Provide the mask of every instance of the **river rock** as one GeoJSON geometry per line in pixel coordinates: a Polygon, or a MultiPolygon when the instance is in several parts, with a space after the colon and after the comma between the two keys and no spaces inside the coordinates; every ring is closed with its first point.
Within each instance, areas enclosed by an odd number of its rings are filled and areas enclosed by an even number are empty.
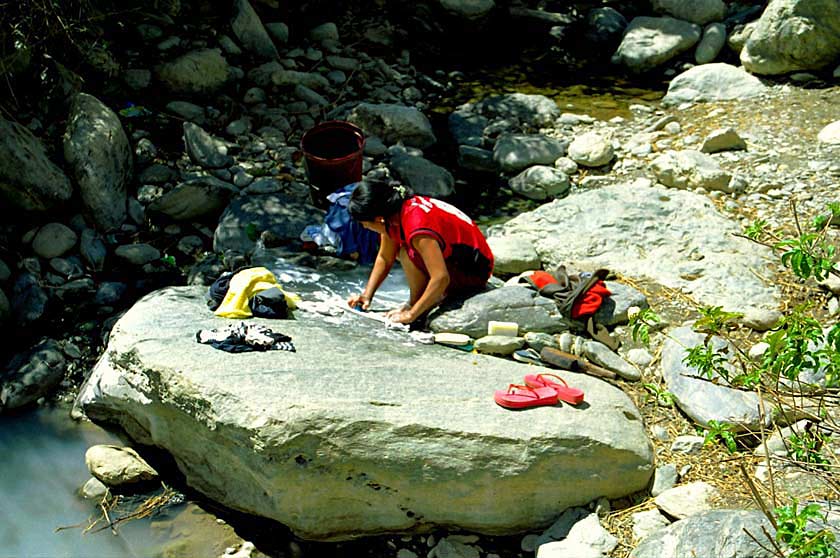
{"type": "Polygon", "coordinates": [[[711,62],[716,58],[723,48],[726,43],[726,26],[721,23],[713,23],[705,26],[702,37],[695,51],[695,60],[697,64],[706,64],[711,62]]]}
{"type": "Polygon", "coordinates": [[[440,0],[441,7],[447,12],[455,16],[468,21],[479,21],[488,16],[496,6],[495,0],[440,0]]]}
{"type": "Polygon", "coordinates": [[[676,105],[687,102],[708,102],[745,99],[759,96],[766,92],[767,88],[758,78],[749,74],[741,68],[723,63],[712,63],[693,67],[675,77],[670,83],[666,94],[662,101],[666,105],[676,105]]]}
{"type": "Polygon", "coordinates": [[[833,67],[840,56],[840,4],[835,0],[771,0],[751,32],[740,54],[741,63],[748,72],[764,75],[776,75],[805,70],[819,70],[833,67]]]}
{"type": "Polygon", "coordinates": [[[701,28],[697,25],[669,17],[662,17],[656,18],[643,16],[634,18],[630,23],[618,48],[612,58],[613,64],[620,64],[636,73],[642,73],[652,69],[693,47],[701,38],[701,28]]]}
{"type": "Polygon", "coordinates": [[[0,410],[8,411],[28,405],[49,394],[64,378],[66,361],[57,342],[51,339],[46,339],[28,350],[13,357],[4,370],[0,384],[0,410]]]}
{"type": "Polygon", "coordinates": [[[96,98],[80,92],[74,97],[64,138],[64,157],[78,185],[83,202],[97,226],[105,231],[116,228],[126,219],[126,188],[131,179],[133,171],[132,153],[128,139],[116,114],[96,98]]]}
{"type": "Polygon", "coordinates": [[[308,204],[299,202],[282,193],[266,194],[237,197],[228,205],[221,217],[214,234],[214,251],[223,252],[230,250],[244,254],[254,250],[256,241],[263,232],[269,231],[275,238],[286,241],[298,241],[300,233],[308,224],[322,223],[324,212],[308,204]]]}
{"type": "Polygon", "coordinates": [[[129,447],[121,447],[110,445],[94,445],[87,450],[85,456],[85,462],[91,474],[97,479],[109,487],[121,487],[158,479],[158,473],[133,449],[129,447]]]}
{"type": "Polygon", "coordinates": [[[482,533],[515,533],[550,522],[556,511],[601,497],[618,498],[644,488],[652,472],[652,452],[638,410],[621,390],[587,375],[575,379],[587,395],[587,407],[542,407],[515,414],[495,404],[490,394],[534,369],[528,365],[483,355],[464,353],[435,345],[408,344],[374,335],[379,325],[356,323],[350,328],[313,313],[302,313],[294,320],[264,322],[292,337],[297,352],[229,354],[195,342],[195,331],[224,324],[205,308],[205,287],[175,287],[149,294],[122,316],[111,332],[108,348],[81,391],[77,404],[91,419],[119,424],[138,443],[157,446],[171,453],[188,484],[222,505],[279,521],[304,538],[326,540],[353,538],[366,533],[407,532],[439,524],[482,533]],[[540,451],[533,451],[533,440],[543,440],[540,451]],[[458,389],[452,389],[453,374],[459,376],[458,389]],[[346,366],[361,359],[363,367],[346,366]]]}
{"type": "MultiPolygon", "coordinates": [[[[665,528],[656,531],[642,541],[630,554],[630,558],[682,558],[690,556],[702,556],[726,558],[771,558],[776,556],[773,552],[764,548],[753,540],[747,532],[760,541],[763,540],[765,530],[772,535],[774,531],[766,517],[761,511],[712,510],[700,513],[676,522],[665,528]]],[[[763,545],[770,547],[769,540],[763,545]]]]}
{"type": "Polygon", "coordinates": [[[717,191],[731,192],[732,175],[724,170],[713,157],[695,150],[682,150],[680,151],[668,151],[657,157],[651,164],[651,168],[659,182],[669,187],[683,189],[691,189],[702,188],[708,191],[717,191]]]}
{"type": "Polygon", "coordinates": [[[630,308],[636,307],[644,310],[650,306],[645,295],[638,290],[628,285],[615,281],[605,281],[605,284],[611,295],[602,301],[601,305],[595,313],[594,318],[595,322],[610,327],[628,323],[629,319],[628,314],[630,308]]]}
{"type": "Polygon", "coordinates": [[[672,444],[670,449],[672,453],[677,453],[689,455],[699,453],[705,444],[705,439],[703,436],[689,435],[681,435],[676,438],[672,444]]]}
{"type": "Polygon", "coordinates": [[[210,176],[195,178],[182,183],[148,205],[148,210],[163,214],[177,221],[186,221],[199,220],[220,215],[230,200],[237,192],[236,188],[228,183],[210,176]]]}
{"type": "Polygon", "coordinates": [[[32,250],[39,256],[46,259],[55,258],[63,255],[72,249],[76,244],[78,238],[75,232],[67,226],[60,223],[50,223],[40,228],[32,242],[32,250]]]}
{"type": "Polygon", "coordinates": [[[119,246],[115,249],[115,255],[126,262],[136,266],[140,266],[160,259],[160,253],[158,249],[146,243],[138,243],[136,244],[127,244],[119,246]]]}
{"type": "Polygon", "coordinates": [[[484,141],[483,136],[484,130],[489,122],[486,117],[473,112],[474,106],[469,104],[458,108],[449,115],[448,120],[448,124],[449,130],[455,142],[461,146],[481,147],[484,141]]]}
{"type": "MultiPolygon", "coordinates": [[[[711,420],[731,425],[733,430],[757,430],[769,424],[770,416],[761,417],[759,397],[756,393],[735,389],[723,384],[714,383],[701,376],[699,371],[683,362],[688,348],[703,344],[704,334],[695,332],[689,327],[679,327],[669,332],[668,337],[663,345],[661,358],[663,378],[676,403],[689,417],[702,426],[707,426],[711,420]]],[[[711,341],[719,350],[726,345],[722,339],[716,337],[711,341]]],[[[729,348],[728,355],[734,354],[734,349],[729,348]]],[[[717,377],[716,381],[725,382],[722,378],[717,377]]],[[[767,408],[773,407],[767,402],[767,408]]]]}
{"type": "Polygon", "coordinates": [[[497,164],[493,159],[493,152],[489,150],[469,145],[460,145],[458,148],[458,156],[457,161],[459,166],[465,169],[479,172],[492,173],[496,173],[498,170],[497,164]]]}
{"type": "Polygon", "coordinates": [[[611,142],[600,134],[594,131],[590,131],[575,137],[568,148],[568,157],[576,163],[585,167],[599,167],[608,164],[614,157],[614,151],[611,142]]]}
{"type": "Polygon", "coordinates": [[[181,95],[207,97],[214,95],[226,85],[230,78],[230,68],[227,62],[218,49],[202,49],[187,53],[156,68],[158,78],[170,92],[181,95]]]}
{"type": "Polygon", "coordinates": [[[200,126],[204,125],[206,121],[206,115],[204,107],[185,101],[172,101],[166,104],[166,109],[187,121],[192,122],[200,126]]]}
{"type": "Polygon", "coordinates": [[[676,467],[672,462],[658,467],[655,472],[651,492],[651,496],[656,497],[660,494],[674,487],[678,479],[678,473],[676,467]]]}
{"type": "Polygon", "coordinates": [[[617,539],[601,526],[597,514],[591,512],[574,523],[569,530],[567,535],[560,541],[546,542],[537,546],[537,558],[562,558],[566,557],[585,558],[590,556],[597,558],[608,555],[617,545],[617,539]]]}
{"type": "Polygon", "coordinates": [[[187,152],[191,160],[202,167],[211,169],[224,168],[233,164],[233,159],[228,153],[228,148],[226,143],[212,136],[199,126],[191,122],[183,123],[184,139],[187,152]]]}
{"type": "Polygon", "coordinates": [[[358,126],[368,135],[375,135],[387,144],[394,144],[401,141],[406,145],[423,149],[437,142],[430,122],[426,116],[416,108],[392,104],[380,104],[360,103],[348,115],[347,120],[358,126]]]}
{"type": "Polygon", "coordinates": [[[80,494],[86,499],[96,500],[100,501],[108,494],[108,488],[101,481],[94,477],[92,477],[84,484],[80,490],[80,494]]]}
{"type": "Polygon", "coordinates": [[[265,59],[274,60],[280,57],[276,48],[258,15],[251,5],[247,0],[235,0],[233,7],[233,17],[231,21],[231,27],[234,34],[245,49],[265,59]]]}
{"type": "Polygon", "coordinates": [[[518,274],[530,270],[536,270],[541,268],[541,263],[532,242],[525,236],[511,236],[507,237],[497,237],[487,239],[494,257],[494,274],[518,274]]]}
{"type": "Polygon", "coordinates": [[[11,315],[11,306],[9,300],[4,291],[0,288],[0,324],[4,325],[10,321],[11,315]]]}
{"type": "Polygon", "coordinates": [[[522,348],[525,344],[524,338],[498,335],[489,335],[477,338],[474,343],[474,347],[479,353],[499,355],[505,356],[510,355],[515,351],[522,348]]]}
{"type": "Polygon", "coordinates": [[[0,259],[0,283],[7,281],[11,276],[11,271],[9,267],[6,262],[0,259]]]}
{"type": "Polygon", "coordinates": [[[775,309],[750,309],[741,317],[741,322],[748,327],[756,331],[762,332],[770,330],[777,325],[783,316],[781,312],[775,309]]]}
{"type": "Polygon", "coordinates": [[[818,134],[818,141],[821,143],[831,145],[840,145],[840,120],[827,124],[818,134]]]}
{"type": "Polygon", "coordinates": [[[705,138],[701,147],[700,151],[707,154],[733,150],[746,150],[746,143],[733,128],[721,128],[713,131],[705,138]]]}
{"type": "Polygon", "coordinates": [[[719,491],[711,485],[703,481],[699,481],[684,485],[678,486],[665,491],[658,495],[654,501],[661,510],[667,514],[678,519],[682,519],[711,509],[710,500],[714,497],[719,495],[719,491]]]}
{"type": "Polygon", "coordinates": [[[565,140],[561,140],[540,135],[503,134],[496,141],[493,151],[493,160],[504,173],[515,173],[534,165],[553,165],[558,158],[565,155],[569,142],[565,140]]]}
{"type": "Polygon", "coordinates": [[[584,37],[588,48],[592,48],[594,52],[612,54],[620,42],[628,23],[625,17],[613,7],[601,7],[592,9],[587,13],[584,37]]]}
{"type": "Polygon", "coordinates": [[[390,166],[399,178],[417,194],[437,198],[447,197],[454,193],[454,176],[447,170],[423,157],[406,154],[394,156],[390,161],[390,166]]]}
{"type": "Polygon", "coordinates": [[[105,258],[107,254],[107,250],[103,241],[97,232],[94,229],[86,228],[82,231],[80,245],[80,253],[85,262],[95,271],[99,271],[103,270],[105,258]]]}
{"type": "Polygon", "coordinates": [[[511,119],[520,123],[526,128],[537,128],[551,125],[560,117],[561,112],[555,101],[544,95],[515,93],[500,95],[492,95],[474,104],[471,109],[484,117],[496,120],[501,119],[511,119]]]}
{"type": "Polygon", "coordinates": [[[562,263],[577,269],[607,268],[629,277],[648,277],[661,284],[689,292],[702,304],[724,307],[732,311],[742,311],[749,307],[777,308],[779,295],[776,286],[766,284],[743,270],[750,268],[763,269],[772,254],[747,240],[734,237],[731,233],[740,232],[739,225],[717,211],[707,197],[690,192],[655,186],[639,186],[618,184],[578,193],[546,204],[530,212],[523,213],[502,225],[494,225],[488,229],[488,237],[515,235],[531,238],[545,269],[552,269],[562,263]]]}
{"type": "Polygon", "coordinates": [[[517,322],[521,333],[533,331],[555,333],[569,330],[569,325],[559,312],[554,301],[538,294],[535,290],[522,286],[503,286],[471,297],[462,303],[450,305],[444,305],[430,314],[429,328],[435,332],[454,332],[463,333],[475,338],[486,335],[488,322],[492,320],[498,321],[517,322]]]}
{"type": "Polygon", "coordinates": [[[561,197],[569,192],[571,185],[567,175],[554,167],[542,165],[536,165],[526,169],[511,179],[509,183],[510,187],[514,192],[534,200],[542,200],[561,197]]]}
{"type": "Polygon", "coordinates": [[[721,21],[726,14],[726,3],[722,0],[653,0],[652,4],[654,10],[658,13],[663,13],[678,19],[701,25],[716,21],[721,21]]]}
{"type": "Polygon", "coordinates": [[[277,69],[271,73],[271,82],[275,85],[282,87],[294,88],[300,85],[315,91],[321,90],[329,88],[329,80],[322,75],[314,72],[303,72],[291,70],[277,69]]]}
{"type": "Polygon", "coordinates": [[[28,326],[42,319],[46,313],[49,298],[45,290],[41,287],[40,282],[36,276],[29,272],[21,274],[15,282],[12,293],[12,313],[14,318],[20,326],[28,326]]]}
{"type": "Polygon", "coordinates": [[[25,127],[0,117],[0,196],[14,206],[27,211],[45,211],[68,201],[72,194],[72,186],[69,179],[59,167],[51,161],[42,142],[25,127]]]}

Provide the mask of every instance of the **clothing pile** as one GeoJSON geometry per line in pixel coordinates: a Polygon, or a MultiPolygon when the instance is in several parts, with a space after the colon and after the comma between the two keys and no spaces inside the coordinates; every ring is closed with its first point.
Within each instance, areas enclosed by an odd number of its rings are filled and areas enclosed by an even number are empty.
{"type": "Polygon", "coordinates": [[[299,297],[284,291],[277,281],[273,273],[264,267],[251,267],[223,273],[208,290],[208,305],[217,316],[229,318],[247,318],[252,316],[275,319],[283,319],[289,317],[289,310],[295,309],[299,297]]]}
{"type": "Polygon", "coordinates": [[[207,330],[199,330],[196,334],[196,339],[198,343],[210,345],[214,348],[233,353],[259,351],[278,350],[296,352],[290,336],[272,330],[262,325],[241,322],[223,328],[207,330]]]}

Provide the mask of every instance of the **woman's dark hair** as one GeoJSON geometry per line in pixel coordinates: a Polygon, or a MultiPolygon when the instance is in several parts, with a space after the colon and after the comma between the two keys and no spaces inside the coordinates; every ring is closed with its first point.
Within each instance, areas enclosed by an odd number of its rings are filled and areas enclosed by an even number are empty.
{"type": "Polygon", "coordinates": [[[376,179],[363,179],[351,194],[348,210],[352,218],[358,221],[372,221],[379,217],[387,218],[399,212],[404,201],[413,195],[412,189],[394,181],[388,181],[376,179]]]}

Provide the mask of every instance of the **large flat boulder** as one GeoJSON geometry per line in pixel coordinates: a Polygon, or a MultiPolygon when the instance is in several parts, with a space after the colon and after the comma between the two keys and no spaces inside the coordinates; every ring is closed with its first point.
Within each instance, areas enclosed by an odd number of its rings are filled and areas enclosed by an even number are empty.
{"type": "Polygon", "coordinates": [[[601,497],[616,498],[644,489],[653,471],[653,454],[638,411],[624,392],[595,378],[569,373],[568,380],[586,393],[586,403],[575,408],[565,405],[514,412],[495,405],[492,392],[520,379],[533,368],[503,359],[412,343],[406,334],[383,331],[378,323],[349,316],[331,319],[298,310],[297,320],[256,320],[291,336],[298,352],[226,353],[195,342],[195,331],[231,323],[207,311],[202,287],[173,287],[149,294],[128,311],[113,328],[107,350],[79,394],[78,405],[91,419],[120,425],[136,442],[157,446],[170,452],[191,486],[227,507],[279,520],[305,539],[337,540],[375,533],[422,531],[434,526],[457,527],[484,533],[512,533],[550,524],[563,509],[601,497]]]}
{"type": "Polygon", "coordinates": [[[533,211],[522,214],[502,225],[491,227],[488,232],[490,237],[511,235],[531,239],[544,268],[551,269],[562,263],[583,271],[604,267],[630,277],[646,277],[658,283],[688,293],[703,305],[722,306],[731,311],[745,311],[751,308],[777,308],[779,295],[777,288],[758,279],[749,269],[764,270],[772,257],[769,251],[747,240],[732,235],[741,231],[738,224],[717,211],[707,197],[692,192],[633,184],[616,185],[578,193],[546,204],[533,211]]]}

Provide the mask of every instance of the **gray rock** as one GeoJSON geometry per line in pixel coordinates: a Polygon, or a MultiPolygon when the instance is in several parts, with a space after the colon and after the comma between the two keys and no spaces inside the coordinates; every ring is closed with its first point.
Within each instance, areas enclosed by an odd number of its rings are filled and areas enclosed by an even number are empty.
{"type": "Polygon", "coordinates": [[[226,133],[232,136],[238,136],[246,134],[251,130],[252,126],[251,119],[247,117],[243,117],[233,121],[229,123],[225,129],[226,133]]]}
{"type": "Polygon", "coordinates": [[[475,104],[475,110],[480,114],[492,119],[512,119],[534,128],[551,125],[560,117],[561,112],[554,100],[544,95],[515,93],[511,94],[490,96],[475,104]]]}
{"type": "Polygon", "coordinates": [[[0,288],[0,324],[4,325],[9,322],[12,314],[11,305],[5,293],[0,288]]]}
{"type": "Polygon", "coordinates": [[[231,184],[210,176],[205,176],[189,180],[178,185],[148,205],[149,211],[163,214],[177,221],[186,221],[199,220],[220,215],[237,191],[231,184]]]}
{"type": "Polygon", "coordinates": [[[309,32],[309,38],[314,42],[319,43],[326,40],[339,41],[339,36],[338,29],[335,23],[331,22],[327,22],[312,28],[309,32]]]}
{"type": "Polygon", "coordinates": [[[697,64],[706,64],[714,61],[723,48],[726,43],[726,26],[722,23],[713,23],[706,26],[701,39],[695,51],[695,60],[697,64]]]}
{"type": "Polygon", "coordinates": [[[678,475],[676,467],[673,463],[670,463],[657,467],[654,476],[653,485],[651,491],[651,495],[655,497],[667,490],[671,489],[675,486],[678,479],[678,475]]]}
{"type": "MultiPolygon", "coordinates": [[[[678,406],[692,419],[703,426],[707,426],[711,420],[732,425],[733,430],[759,430],[763,422],[766,427],[769,423],[770,416],[761,417],[759,400],[756,393],[738,390],[700,378],[700,371],[682,362],[687,350],[692,347],[703,344],[704,335],[693,331],[688,327],[680,327],[669,332],[669,337],[664,343],[661,357],[663,377],[678,406]]],[[[712,342],[719,350],[726,345],[720,338],[714,338],[712,342]]],[[[734,349],[729,348],[728,355],[734,354],[734,349]]],[[[723,378],[718,378],[719,382],[724,382],[723,378]]]]}
{"type": "Polygon", "coordinates": [[[228,153],[228,149],[226,143],[210,135],[199,126],[190,122],[185,122],[183,125],[185,143],[187,152],[191,160],[203,167],[212,169],[228,167],[233,164],[233,159],[228,153]]]}
{"type": "Polygon", "coordinates": [[[66,283],[57,288],[54,292],[58,299],[66,303],[84,300],[89,300],[95,292],[95,284],[92,278],[85,277],[79,279],[73,280],[66,283]]]}
{"type": "Polygon", "coordinates": [[[196,104],[185,101],[173,101],[166,104],[166,109],[186,120],[201,126],[205,124],[206,120],[206,116],[204,108],[196,104]]]}
{"type": "Polygon", "coordinates": [[[115,250],[115,255],[129,263],[136,266],[141,266],[147,263],[160,259],[160,251],[149,244],[141,243],[129,244],[118,246],[115,250]]]}
{"type": "Polygon", "coordinates": [[[40,228],[32,242],[33,251],[39,256],[46,259],[55,258],[63,255],[72,249],[76,244],[78,238],[75,232],[67,226],[60,223],[50,223],[40,228]]]}
{"type": "Polygon", "coordinates": [[[143,225],[145,222],[145,208],[139,201],[132,197],[129,197],[127,204],[128,215],[132,222],[137,225],[143,225]]]}
{"type": "Polygon", "coordinates": [[[757,97],[765,93],[768,89],[758,78],[749,74],[741,68],[723,63],[711,63],[693,67],[675,77],[670,83],[666,94],[661,103],[667,105],[677,105],[687,102],[708,102],[745,99],[757,97]]]}
{"type": "Polygon", "coordinates": [[[638,381],[641,377],[641,373],[639,369],[626,361],[602,343],[592,340],[588,340],[583,343],[581,355],[598,365],[607,369],[615,372],[624,379],[631,381],[638,381]]]}
{"type": "Polygon", "coordinates": [[[22,273],[15,282],[12,292],[12,314],[18,325],[23,327],[28,326],[42,319],[46,313],[49,298],[46,292],[41,286],[36,276],[30,273],[22,273]]]}
{"type": "Polygon", "coordinates": [[[324,212],[308,204],[299,202],[284,194],[275,194],[255,195],[235,198],[225,210],[220,219],[214,234],[214,251],[223,252],[230,250],[244,254],[253,250],[256,241],[264,231],[270,231],[276,238],[291,241],[297,241],[301,232],[305,226],[322,221],[324,212]]]}
{"type": "Polygon", "coordinates": [[[551,333],[561,332],[569,329],[569,325],[560,314],[553,300],[540,296],[534,289],[518,286],[505,286],[472,296],[457,307],[443,306],[430,315],[429,328],[435,332],[453,332],[464,333],[475,338],[485,336],[488,322],[492,320],[514,322],[518,323],[521,333],[533,331],[551,333]]]}
{"type": "Polygon", "coordinates": [[[199,236],[193,235],[189,235],[180,239],[177,245],[177,249],[182,253],[186,255],[192,255],[198,253],[204,247],[204,242],[199,236]]]}
{"type": "Polygon", "coordinates": [[[658,156],[651,164],[651,168],[659,182],[671,188],[690,189],[702,188],[708,191],[717,190],[727,192],[731,192],[730,183],[732,178],[731,174],[727,172],[710,156],[695,150],[684,150],[680,151],[669,151],[658,156]]]}
{"type": "Polygon", "coordinates": [[[454,193],[454,178],[448,170],[422,157],[407,155],[400,155],[392,158],[389,165],[395,173],[404,183],[412,188],[416,194],[438,198],[450,196],[454,193]]]}
{"type": "Polygon", "coordinates": [[[642,369],[646,368],[653,362],[654,358],[646,349],[636,348],[628,350],[626,357],[628,361],[642,369]]]}
{"type": "Polygon", "coordinates": [[[156,68],[157,77],[171,93],[183,95],[209,97],[220,91],[229,81],[231,72],[227,62],[218,49],[203,49],[187,53],[156,68]]]}
{"type": "Polygon", "coordinates": [[[96,500],[100,501],[108,494],[108,488],[100,481],[94,477],[92,477],[84,484],[80,490],[80,494],[86,499],[96,500]]]}
{"type": "Polygon", "coordinates": [[[340,540],[366,533],[409,532],[435,525],[462,526],[479,533],[514,533],[551,520],[557,510],[600,497],[618,498],[644,488],[652,472],[652,453],[638,410],[620,389],[583,375],[575,383],[588,394],[588,408],[547,407],[516,414],[497,406],[487,394],[532,370],[530,366],[488,356],[463,353],[435,345],[410,345],[385,342],[365,324],[347,328],[310,312],[283,323],[283,331],[293,338],[297,352],[232,355],[195,342],[195,330],[218,327],[219,320],[205,309],[203,287],[175,287],[150,294],[127,312],[113,329],[107,350],[81,391],[78,404],[91,419],[118,423],[137,442],[160,447],[174,456],[189,485],[226,506],[280,521],[305,539],[340,540]],[[366,366],[349,374],[347,363],[364,359],[366,366]],[[456,482],[470,485],[467,493],[445,489],[456,482]],[[458,390],[451,389],[451,377],[456,370],[461,380],[458,390]],[[307,503],[307,514],[294,512],[303,497],[307,503]],[[324,404],[325,385],[336,400],[324,404]],[[167,428],[150,427],[165,415],[167,428]],[[545,441],[538,452],[529,449],[535,440],[545,441]],[[479,510],[469,503],[493,500],[479,510]],[[423,461],[423,469],[405,465],[423,461]],[[391,381],[380,381],[387,370],[391,381]],[[432,368],[441,374],[423,374],[432,368]]]}
{"type": "Polygon", "coordinates": [[[133,161],[129,141],[116,114],[96,98],[80,92],[74,97],[63,142],[65,159],[79,188],[82,200],[97,226],[104,230],[116,229],[126,219],[126,188],[133,174],[133,161]]]}
{"type": "Polygon", "coordinates": [[[665,513],[678,519],[682,519],[709,510],[711,506],[711,499],[720,494],[714,486],[702,481],[698,481],[669,489],[656,496],[654,500],[657,506],[665,513]]]}
{"type": "Polygon", "coordinates": [[[751,73],[765,75],[779,75],[796,71],[829,69],[835,65],[840,57],[840,5],[834,0],[771,0],[752,30],[740,54],[740,60],[745,69],[751,73]]]}
{"type": "Polygon", "coordinates": [[[820,143],[830,145],[840,145],[840,119],[825,126],[818,134],[817,138],[820,143]]]}
{"type": "Polygon", "coordinates": [[[7,264],[2,260],[0,260],[0,282],[4,282],[8,280],[11,276],[11,271],[7,264]]]}
{"type": "Polygon", "coordinates": [[[494,256],[494,274],[518,274],[530,270],[537,270],[541,268],[541,262],[532,242],[525,236],[506,236],[504,237],[492,237],[488,239],[488,243],[494,256]]]}
{"type": "Polygon", "coordinates": [[[257,87],[252,87],[246,91],[243,97],[243,102],[249,105],[251,105],[265,102],[267,98],[265,91],[261,88],[257,87]]]}
{"type": "Polygon", "coordinates": [[[95,271],[101,271],[104,267],[104,263],[107,252],[105,245],[101,238],[94,229],[87,228],[82,231],[80,245],[80,253],[84,261],[95,271]]]}
{"type": "Polygon", "coordinates": [[[705,444],[705,439],[703,436],[685,435],[681,435],[675,439],[671,447],[671,453],[690,454],[694,454],[699,453],[705,444]]]}
{"type": "Polygon", "coordinates": [[[178,176],[178,172],[166,165],[160,164],[153,164],[142,171],[138,176],[138,182],[145,184],[164,184],[173,180],[178,176]]]}
{"type": "Polygon", "coordinates": [[[64,378],[66,361],[57,342],[51,339],[46,339],[28,350],[13,357],[3,372],[0,393],[0,410],[8,411],[28,405],[49,394],[64,378]]]}
{"type": "Polygon", "coordinates": [[[659,529],[670,524],[669,520],[656,509],[634,513],[632,516],[633,524],[632,531],[634,539],[638,541],[643,540],[659,529]]]}
{"type": "Polygon", "coordinates": [[[271,73],[270,80],[272,84],[282,87],[287,87],[294,88],[300,85],[316,91],[321,90],[325,90],[329,88],[329,82],[325,77],[320,74],[312,72],[303,72],[279,69],[271,73]]]}
{"type": "Polygon", "coordinates": [[[487,118],[481,115],[465,110],[459,108],[451,113],[448,118],[448,124],[449,130],[453,137],[455,142],[461,146],[481,147],[483,144],[483,138],[484,130],[487,126],[489,122],[487,118]]]}
{"type": "Polygon", "coordinates": [[[273,22],[267,23],[264,26],[273,41],[275,45],[286,45],[289,41],[289,28],[287,24],[282,22],[273,22]]]}
{"type": "Polygon", "coordinates": [[[294,91],[295,96],[310,105],[317,107],[325,107],[330,104],[326,98],[315,91],[303,85],[299,84],[295,86],[294,91]]]}
{"type": "Polygon", "coordinates": [[[575,137],[568,148],[568,157],[576,163],[585,167],[599,167],[608,164],[614,157],[614,151],[611,142],[600,134],[593,131],[589,131],[575,137]]]}
{"type": "Polygon", "coordinates": [[[44,145],[26,128],[18,124],[0,118],[0,196],[14,206],[27,211],[46,211],[69,200],[73,190],[69,179],[59,167],[52,162],[48,156],[44,145]]]}
{"type": "Polygon", "coordinates": [[[436,558],[480,558],[480,553],[477,548],[460,540],[458,536],[449,536],[441,539],[428,554],[436,558]]]}
{"type": "Polygon", "coordinates": [[[497,139],[493,151],[493,159],[502,171],[508,173],[515,173],[534,165],[553,165],[558,158],[565,155],[569,142],[565,140],[560,140],[539,135],[504,134],[497,139]]]}
{"type": "Polygon", "coordinates": [[[749,267],[763,268],[771,254],[751,242],[732,236],[741,229],[729,218],[717,212],[706,196],[657,186],[638,188],[620,184],[582,192],[547,204],[488,229],[488,237],[518,235],[531,239],[545,269],[554,269],[560,264],[573,264],[576,269],[606,268],[629,277],[648,277],[663,285],[687,291],[702,304],[741,311],[749,307],[774,308],[778,306],[778,290],[742,270],[749,267]]]}
{"type": "Polygon", "coordinates": [[[152,73],[149,69],[126,69],[123,74],[123,79],[127,86],[131,89],[138,91],[145,89],[150,86],[152,73]]]}
{"type": "Polygon", "coordinates": [[[629,322],[628,314],[629,308],[636,307],[643,309],[648,308],[649,304],[645,295],[636,289],[625,284],[614,281],[605,281],[606,288],[611,292],[611,296],[603,300],[602,304],[594,315],[594,320],[599,323],[609,327],[625,324],[629,322]]]}
{"type": "Polygon", "coordinates": [[[52,269],[59,274],[65,277],[72,278],[76,278],[84,274],[80,266],[78,258],[74,256],[72,259],[68,259],[57,257],[50,259],[49,264],[52,269]]]}
{"type": "Polygon", "coordinates": [[[387,147],[382,141],[382,140],[375,136],[371,136],[366,138],[364,149],[364,154],[369,156],[376,157],[385,154],[387,151],[387,147]]]}
{"type": "Polygon", "coordinates": [[[433,144],[437,141],[428,118],[416,108],[390,104],[378,104],[360,103],[348,115],[347,120],[357,125],[368,135],[375,135],[387,144],[393,144],[401,141],[406,145],[423,149],[433,144]]]}
{"type": "Polygon", "coordinates": [[[503,356],[510,355],[515,351],[522,348],[525,344],[524,338],[520,337],[503,336],[499,335],[488,335],[476,339],[474,343],[474,348],[480,353],[486,354],[503,355],[503,356]]]}
{"type": "Polygon", "coordinates": [[[284,67],[276,60],[262,64],[251,69],[247,73],[247,77],[256,87],[265,88],[272,84],[272,77],[274,73],[284,71],[284,67]]]}
{"type": "Polygon", "coordinates": [[[634,18],[630,23],[618,48],[612,58],[613,64],[620,64],[636,73],[642,73],[652,69],[664,63],[691,48],[701,39],[701,28],[697,25],[669,17],[662,17],[656,18],[643,16],[634,18]]]}
{"type": "Polygon", "coordinates": [[[354,72],[360,68],[360,63],[358,59],[354,58],[332,55],[334,56],[326,56],[326,62],[333,68],[345,72],[354,72]]]}
{"type": "Polygon", "coordinates": [[[764,549],[749,536],[748,532],[761,542],[765,530],[772,535],[774,530],[762,512],[758,511],[713,510],[701,513],[677,522],[665,528],[655,531],[630,553],[631,558],[681,558],[689,556],[703,556],[723,558],[770,558],[776,555],[772,551],[764,549]]]}
{"type": "Polygon", "coordinates": [[[121,300],[122,300],[128,290],[128,286],[124,283],[107,281],[100,284],[95,294],[94,301],[98,306],[113,306],[121,300]]]}
{"type": "Polygon", "coordinates": [[[609,554],[617,545],[617,539],[608,532],[600,525],[597,514],[591,513],[575,523],[570,529],[568,534],[562,541],[548,542],[540,545],[537,550],[537,558],[561,558],[573,556],[577,558],[600,558],[609,554]]]}
{"type": "Polygon", "coordinates": [[[567,175],[554,167],[541,165],[535,165],[524,170],[510,180],[509,185],[514,192],[534,200],[541,200],[564,197],[569,192],[571,185],[567,175]]]}
{"type": "Polygon", "coordinates": [[[479,21],[489,15],[496,6],[495,0],[441,0],[441,6],[447,12],[455,16],[468,21],[479,21]]]}
{"type": "Polygon", "coordinates": [[[459,166],[465,169],[474,171],[492,173],[497,172],[498,168],[496,163],[493,159],[493,152],[489,150],[469,145],[460,145],[458,148],[458,162],[459,166]]]}
{"type": "Polygon", "coordinates": [[[527,346],[539,352],[546,347],[559,348],[559,346],[554,335],[540,332],[527,332],[524,336],[525,342],[527,346]]]}
{"type": "Polygon", "coordinates": [[[664,13],[678,19],[701,25],[716,21],[721,21],[726,14],[726,3],[722,0],[653,0],[652,4],[654,9],[657,13],[664,13]]]}
{"type": "Polygon", "coordinates": [[[245,49],[250,52],[265,59],[274,60],[279,57],[276,47],[269,36],[258,15],[247,0],[235,0],[233,10],[233,18],[231,22],[231,27],[234,34],[245,49]]]}
{"type": "Polygon", "coordinates": [[[746,143],[733,128],[723,128],[712,131],[704,140],[700,150],[703,153],[714,153],[732,150],[746,150],[746,143]]]}
{"type": "Polygon", "coordinates": [[[741,320],[743,324],[758,332],[768,331],[777,325],[783,316],[780,311],[773,309],[758,309],[754,308],[746,311],[741,320]]]}
{"type": "Polygon", "coordinates": [[[85,458],[86,465],[93,476],[107,486],[112,487],[120,487],[154,480],[158,479],[158,473],[133,449],[129,447],[121,447],[110,445],[96,445],[91,447],[86,451],[85,458]]]}
{"type": "Polygon", "coordinates": [[[237,56],[243,53],[242,51],[236,43],[227,35],[221,34],[218,39],[219,45],[225,54],[237,56]]]}
{"type": "Polygon", "coordinates": [[[541,546],[553,541],[561,540],[567,537],[576,523],[590,514],[590,512],[584,508],[576,507],[569,507],[537,538],[537,547],[541,546]]]}

